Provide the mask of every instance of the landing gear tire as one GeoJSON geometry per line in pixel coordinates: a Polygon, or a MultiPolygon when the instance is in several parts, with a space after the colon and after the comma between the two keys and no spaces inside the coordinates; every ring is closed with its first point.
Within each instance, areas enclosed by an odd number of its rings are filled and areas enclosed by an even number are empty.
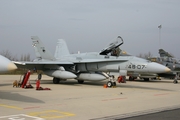
{"type": "Polygon", "coordinates": [[[112,87],[113,83],[110,81],[107,82],[107,87],[112,87]]]}
{"type": "Polygon", "coordinates": [[[176,80],[174,80],[173,83],[176,84],[179,82],[176,80]]]}
{"type": "Polygon", "coordinates": [[[149,81],[149,78],[144,78],[144,81],[149,81]]]}
{"type": "Polygon", "coordinates": [[[129,76],[129,81],[133,81],[135,79],[131,76],[129,76]]]}
{"type": "Polygon", "coordinates": [[[84,80],[77,80],[79,84],[83,84],[84,82],[84,80]]]}
{"type": "Polygon", "coordinates": [[[136,77],[129,76],[129,81],[133,81],[138,78],[136,77]]]}
{"type": "Polygon", "coordinates": [[[54,84],[59,84],[60,80],[59,78],[55,78],[54,76],[53,81],[54,84]]]}

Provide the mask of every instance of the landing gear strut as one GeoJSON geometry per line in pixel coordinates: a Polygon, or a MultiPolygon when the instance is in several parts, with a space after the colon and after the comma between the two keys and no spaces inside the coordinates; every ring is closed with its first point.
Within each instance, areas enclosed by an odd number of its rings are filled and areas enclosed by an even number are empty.
{"type": "Polygon", "coordinates": [[[176,84],[179,82],[177,80],[179,75],[178,74],[177,72],[174,80],[173,83],[176,84]]]}
{"type": "Polygon", "coordinates": [[[176,84],[179,82],[176,80],[174,80],[173,83],[176,84]]]}

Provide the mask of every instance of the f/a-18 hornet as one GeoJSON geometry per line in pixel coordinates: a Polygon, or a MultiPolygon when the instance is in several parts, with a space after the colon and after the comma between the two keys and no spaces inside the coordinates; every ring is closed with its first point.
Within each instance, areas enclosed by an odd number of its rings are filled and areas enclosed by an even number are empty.
{"type": "Polygon", "coordinates": [[[22,68],[42,70],[46,75],[53,77],[53,84],[57,84],[61,81],[59,80],[75,79],[79,82],[77,83],[82,83],[85,81],[100,81],[108,79],[107,86],[110,87],[113,85],[113,81],[108,77],[117,74],[120,76],[137,75],[147,73],[162,73],[171,71],[170,69],[160,64],[147,60],[133,56],[120,56],[116,50],[117,50],[119,46],[123,44],[123,40],[119,35],[117,38],[114,42],[110,43],[106,48],[99,52],[93,52],[74,54],[70,54],[65,41],[61,39],[58,40],[58,43],[56,47],[55,55],[53,56],[46,48],[37,36],[33,36],[31,37],[35,53],[37,58],[32,62],[14,62],[17,66],[22,68]]]}

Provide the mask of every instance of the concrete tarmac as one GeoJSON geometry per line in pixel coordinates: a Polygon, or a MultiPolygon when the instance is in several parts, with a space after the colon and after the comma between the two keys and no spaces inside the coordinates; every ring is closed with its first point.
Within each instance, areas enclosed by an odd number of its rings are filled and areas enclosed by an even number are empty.
{"type": "MultiPolygon", "coordinates": [[[[20,75],[0,75],[0,120],[65,120],[110,120],[132,118],[136,116],[146,115],[148,114],[155,113],[167,110],[180,109],[180,84],[174,84],[172,80],[157,80],[146,82],[142,80],[134,81],[127,81],[127,83],[117,83],[117,88],[103,88],[103,86],[108,81],[96,82],[86,82],[83,84],[78,84],[76,80],[63,81],[59,84],[52,84],[52,78],[47,76],[43,75],[41,82],[41,87],[46,88],[51,88],[51,90],[47,90],[37,91],[34,87],[33,89],[13,88],[12,83],[16,80],[20,80],[20,75]]],[[[36,87],[35,82],[36,84],[37,75],[30,75],[30,81],[33,86],[36,87]]]]}
{"type": "Polygon", "coordinates": [[[180,110],[180,109],[176,109],[172,110],[168,110],[155,113],[148,114],[144,115],[137,116],[121,119],[115,119],[118,120],[180,120],[180,114],[179,116],[180,110]]]}

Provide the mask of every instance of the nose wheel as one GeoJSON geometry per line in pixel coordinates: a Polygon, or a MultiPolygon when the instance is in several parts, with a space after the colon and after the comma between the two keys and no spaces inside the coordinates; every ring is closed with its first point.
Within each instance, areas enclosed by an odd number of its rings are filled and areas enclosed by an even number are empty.
{"type": "Polygon", "coordinates": [[[107,83],[107,87],[115,87],[116,86],[116,82],[114,78],[114,76],[110,76],[109,79],[109,81],[107,83]]]}
{"type": "Polygon", "coordinates": [[[173,83],[176,84],[178,83],[177,78],[178,80],[178,74],[177,72],[174,80],[173,83]]]}
{"type": "Polygon", "coordinates": [[[116,82],[114,82],[108,81],[107,83],[107,87],[115,87],[116,86],[116,82]]]}

